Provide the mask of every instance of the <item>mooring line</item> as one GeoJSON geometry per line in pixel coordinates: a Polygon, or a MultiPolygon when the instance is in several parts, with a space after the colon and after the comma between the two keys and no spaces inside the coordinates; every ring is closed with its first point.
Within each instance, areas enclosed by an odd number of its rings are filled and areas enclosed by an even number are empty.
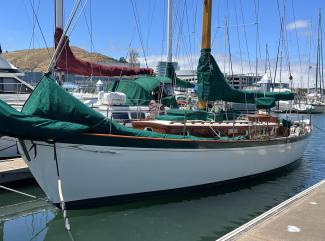
{"type": "Polygon", "coordinates": [[[38,197],[24,192],[13,189],[2,185],[0,185],[0,188],[4,189],[8,191],[9,191],[25,196],[36,199],[48,202],[48,200],[47,199],[38,197]]]}
{"type": "Polygon", "coordinates": [[[0,149],[0,152],[8,149],[12,147],[16,146],[16,142],[15,144],[9,146],[2,149],[0,149]]]}

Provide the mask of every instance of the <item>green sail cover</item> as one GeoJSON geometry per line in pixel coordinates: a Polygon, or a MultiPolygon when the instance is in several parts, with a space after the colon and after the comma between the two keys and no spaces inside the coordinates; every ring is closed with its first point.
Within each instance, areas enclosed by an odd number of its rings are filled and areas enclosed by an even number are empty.
{"type": "Polygon", "coordinates": [[[166,70],[166,77],[170,78],[176,87],[185,88],[194,88],[195,86],[195,85],[187,81],[182,80],[178,78],[176,74],[172,63],[167,63],[166,70]]]}
{"type": "Polygon", "coordinates": [[[269,109],[275,107],[275,98],[271,97],[259,97],[261,98],[256,98],[256,102],[255,102],[257,110],[258,109],[269,109]]]}
{"type": "MultiPolygon", "coordinates": [[[[126,95],[126,105],[148,105],[151,100],[154,100],[154,95],[153,97],[152,92],[162,84],[172,84],[172,79],[165,77],[142,77],[134,80],[130,80],[120,81],[116,84],[118,82],[111,83],[108,87],[108,91],[112,91],[121,92],[126,95]]],[[[162,104],[166,106],[177,106],[176,100],[174,96],[168,96],[162,98],[162,104]]]]}
{"type": "Polygon", "coordinates": [[[0,132],[2,135],[6,135],[18,138],[30,138],[39,140],[60,138],[70,136],[74,136],[86,131],[89,130],[89,126],[86,125],[62,121],[53,120],[27,114],[22,113],[18,111],[6,103],[0,100],[0,132]]]}
{"type": "Polygon", "coordinates": [[[242,90],[237,90],[231,87],[227,82],[224,76],[212,55],[211,54],[211,49],[202,49],[197,69],[198,87],[198,96],[200,100],[209,101],[223,100],[224,101],[240,103],[255,103],[255,98],[266,97],[273,97],[275,101],[282,100],[294,100],[294,95],[290,92],[283,92],[279,93],[273,92],[246,91],[242,90]]]}
{"type": "Polygon", "coordinates": [[[152,94],[144,89],[136,83],[133,83],[135,82],[130,80],[126,80],[124,81],[120,81],[116,86],[116,82],[112,83],[109,85],[107,90],[110,91],[123,92],[126,96],[126,105],[132,105],[130,106],[139,105],[148,105],[148,104],[153,98],[152,94]],[[114,90],[113,88],[115,84],[116,88],[114,90]]]}
{"type": "Polygon", "coordinates": [[[166,115],[155,116],[157,117],[154,119],[161,120],[177,121],[192,120],[201,120],[206,121],[208,116],[208,114],[206,111],[200,110],[185,110],[175,109],[171,109],[167,111],[166,115]]]}

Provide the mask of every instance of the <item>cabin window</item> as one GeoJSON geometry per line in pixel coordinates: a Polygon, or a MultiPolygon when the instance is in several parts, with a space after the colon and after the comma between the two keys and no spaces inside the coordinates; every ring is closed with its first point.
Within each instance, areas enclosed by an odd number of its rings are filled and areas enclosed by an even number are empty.
{"type": "Polygon", "coordinates": [[[120,112],[113,112],[112,115],[112,119],[117,120],[128,120],[129,118],[129,117],[128,113],[120,112]]]}
{"type": "Polygon", "coordinates": [[[145,119],[145,113],[141,112],[131,112],[131,119],[145,119]]]}

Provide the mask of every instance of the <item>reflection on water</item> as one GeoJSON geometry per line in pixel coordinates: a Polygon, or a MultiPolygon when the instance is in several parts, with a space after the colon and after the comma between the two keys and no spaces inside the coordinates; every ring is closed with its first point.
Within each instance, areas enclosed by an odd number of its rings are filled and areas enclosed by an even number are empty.
{"type": "MultiPolygon", "coordinates": [[[[72,234],[75,240],[142,240],[202,240],[213,240],[228,232],[304,189],[325,178],[324,138],[325,134],[316,129],[311,137],[303,159],[297,162],[291,167],[274,174],[224,187],[216,187],[204,192],[153,198],[126,204],[94,209],[69,211],[70,222],[72,227],[72,234]]],[[[12,213],[2,214],[0,209],[0,236],[4,241],[47,240],[71,240],[64,228],[61,211],[48,204],[40,208],[37,204],[35,208],[28,209],[24,203],[13,209],[12,213]]],[[[17,203],[25,200],[14,201],[18,195],[0,191],[0,205],[5,206],[13,202],[17,203]]],[[[325,126],[325,115],[314,117],[314,123],[318,126],[325,126]]],[[[29,185],[23,189],[35,193],[40,193],[39,188],[35,185],[29,185]]]]}

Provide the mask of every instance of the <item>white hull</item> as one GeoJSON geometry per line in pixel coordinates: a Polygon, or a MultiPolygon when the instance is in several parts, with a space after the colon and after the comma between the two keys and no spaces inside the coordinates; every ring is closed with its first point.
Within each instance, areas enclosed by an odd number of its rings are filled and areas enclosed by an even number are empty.
{"type": "MultiPolygon", "coordinates": [[[[266,172],[289,164],[302,157],[307,140],[305,138],[292,143],[260,146],[240,148],[212,149],[164,149],[99,146],[79,145],[56,143],[56,149],[64,199],[67,202],[89,199],[166,190],[219,182],[266,172]]],[[[52,203],[60,203],[57,185],[57,177],[53,145],[42,142],[37,142],[37,154],[35,158],[33,148],[29,153],[31,161],[27,161],[23,154],[23,157],[35,178],[52,203]]],[[[31,141],[25,141],[28,151],[31,146],[31,141]]]]}
{"type": "Polygon", "coordinates": [[[313,108],[314,108],[315,112],[320,113],[321,113],[325,112],[325,104],[312,104],[313,108]]]}
{"type": "Polygon", "coordinates": [[[4,136],[0,138],[0,159],[7,158],[16,157],[20,155],[18,154],[17,151],[16,139],[15,138],[7,137],[8,136],[4,136]]]}

